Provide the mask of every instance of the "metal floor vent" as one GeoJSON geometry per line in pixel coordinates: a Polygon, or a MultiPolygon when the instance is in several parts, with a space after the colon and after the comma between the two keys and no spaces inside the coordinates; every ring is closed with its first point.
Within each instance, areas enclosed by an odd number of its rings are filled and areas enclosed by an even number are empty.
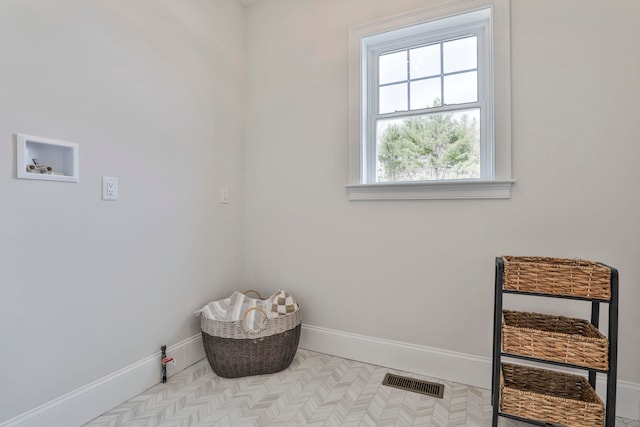
{"type": "Polygon", "coordinates": [[[387,373],[384,378],[382,384],[385,385],[403,390],[415,392],[442,399],[444,391],[444,385],[436,383],[396,375],[387,373]]]}

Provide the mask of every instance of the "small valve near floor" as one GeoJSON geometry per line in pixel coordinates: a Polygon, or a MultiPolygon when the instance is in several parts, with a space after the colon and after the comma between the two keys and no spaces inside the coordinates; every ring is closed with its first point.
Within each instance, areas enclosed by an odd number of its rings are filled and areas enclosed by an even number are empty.
{"type": "Polygon", "coordinates": [[[174,365],[176,360],[172,357],[167,357],[166,349],[166,345],[162,345],[164,346],[161,346],[161,354],[162,360],[161,358],[162,372],[162,383],[166,383],[167,379],[167,365],[169,364],[174,365]]]}

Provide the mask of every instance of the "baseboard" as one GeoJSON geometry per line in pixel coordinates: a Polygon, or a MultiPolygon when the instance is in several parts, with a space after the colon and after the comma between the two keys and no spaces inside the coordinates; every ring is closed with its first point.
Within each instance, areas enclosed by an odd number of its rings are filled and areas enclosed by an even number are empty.
{"type": "MultiPolygon", "coordinates": [[[[490,388],[491,358],[449,351],[396,341],[355,334],[304,324],[300,344],[301,348],[400,370],[484,388],[490,388]]],[[[160,353],[158,352],[139,361],[18,416],[0,423],[0,427],[48,427],[81,425],[160,382],[161,376],[159,367],[160,353]]],[[[168,366],[168,376],[172,375],[205,357],[200,333],[168,348],[167,353],[176,359],[176,364],[168,366]]],[[[617,416],[640,421],[640,384],[618,380],[617,395],[617,416]]]]}
{"type": "Polygon", "coordinates": [[[303,325],[300,344],[302,348],[399,370],[419,374],[483,388],[489,387],[491,379],[491,359],[483,357],[379,338],[350,333],[309,325],[303,325]]]}
{"type": "MultiPolygon", "coordinates": [[[[0,427],[41,427],[76,426],[85,423],[147,389],[160,382],[162,377],[160,366],[160,351],[135,363],[110,374],[9,420],[0,423],[0,427]]],[[[200,333],[167,348],[167,355],[174,357],[175,365],[167,365],[167,374],[170,376],[200,360],[205,356],[200,335],[200,333]]]]}
{"type": "MultiPolygon", "coordinates": [[[[487,389],[491,388],[491,358],[484,357],[367,336],[309,325],[303,325],[300,343],[300,347],[306,349],[403,371],[410,372],[487,389]]],[[[618,381],[617,385],[616,414],[621,417],[640,420],[640,384],[618,381]]],[[[599,374],[598,383],[602,384],[607,377],[599,374]]]]}
{"type": "Polygon", "coordinates": [[[618,416],[634,420],[640,420],[640,384],[623,381],[617,381],[617,393],[616,400],[617,414],[618,416]]]}

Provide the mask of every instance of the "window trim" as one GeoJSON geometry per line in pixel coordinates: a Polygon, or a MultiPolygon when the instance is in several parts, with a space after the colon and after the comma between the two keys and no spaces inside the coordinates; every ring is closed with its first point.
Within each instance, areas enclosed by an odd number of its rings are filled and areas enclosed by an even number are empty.
{"type": "Polygon", "coordinates": [[[350,28],[349,61],[349,182],[346,188],[350,200],[433,199],[510,198],[511,178],[511,135],[509,19],[510,0],[457,0],[441,2],[434,7],[392,17],[381,21],[350,28]],[[493,144],[485,149],[484,154],[493,156],[492,171],[478,179],[379,183],[367,182],[367,151],[372,148],[363,143],[368,112],[360,106],[366,101],[368,79],[364,74],[363,60],[369,53],[362,39],[367,39],[369,46],[384,38],[384,33],[390,31],[407,32],[406,37],[411,37],[419,25],[444,18],[453,18],[444,20],[448,28],[457,15],[489,9],[491,16],[491,27],[485,44],[494,48],[489,50],[490,60],[489,79],[483,79],[491,84],[485,90],[493,89],[493,96],[487,99],[493,103],[486,108],[493,113],[493,144]]]}

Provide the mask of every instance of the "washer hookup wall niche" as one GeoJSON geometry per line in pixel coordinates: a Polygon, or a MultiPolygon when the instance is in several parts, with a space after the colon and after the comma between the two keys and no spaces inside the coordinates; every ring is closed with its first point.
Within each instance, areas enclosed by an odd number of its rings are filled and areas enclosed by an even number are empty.
{"type": "Polygon", "coordinates": [[[69,142],[52,139],[21,134],[17,134],[17,178],[73,182],[79,182],[79,149],[78,144],[69,142]]]}

